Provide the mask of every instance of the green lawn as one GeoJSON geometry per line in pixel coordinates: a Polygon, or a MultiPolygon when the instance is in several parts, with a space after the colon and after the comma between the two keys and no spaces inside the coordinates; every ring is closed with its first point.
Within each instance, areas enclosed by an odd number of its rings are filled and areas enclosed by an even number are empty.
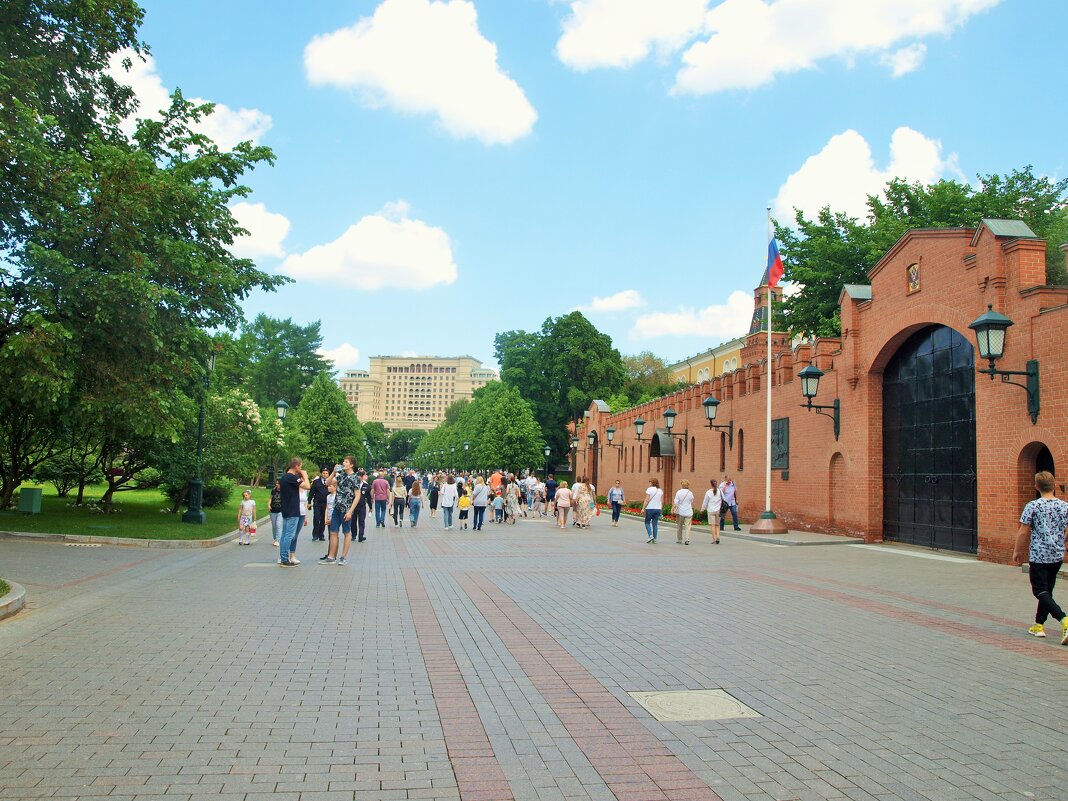
{"type": "MultiPolygon", "coordinates": [[[[59,498],[51,484],[44,484],[41,515],[28,515],[9,511],[0,513],[0,530],[13,531],[122,537],[137,539],[190,540],[211,539],[237,528],[237,511],[241,498],[240,488],[234,492],[229,502],[223,507],[206,509],[206,522],[203,526],[182,523],[181,514],[169,514],[170,501],[158,490],[138,490],[116,493],[114,497],[114,513],[104,515],[90,507],[74,508],[74,494],[66,498],[59,498]]],[[[269,492],[260,487],[253,494],[259,518],[267,515],[269,492]]],[[[105,489],[103,485],[87,488],[85,497],[87,501],[100,499],[105,489]]]]}

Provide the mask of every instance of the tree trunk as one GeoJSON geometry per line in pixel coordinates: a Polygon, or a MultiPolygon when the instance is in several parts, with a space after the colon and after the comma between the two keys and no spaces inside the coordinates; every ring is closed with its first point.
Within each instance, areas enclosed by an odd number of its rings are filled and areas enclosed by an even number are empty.
{"type": "Polygon", "coordinates": [[[188,484],[186,484],[179,494],[171,510],[171,514],[177,514],[188,495],[188,484]]]}
{"type": "Polygon", "coordinates": [[[84,498],[84,493],[86,485],[86,481],[84,475],[79,481],[78,485],[78,489],[76,501],[76,506],[81,506],[83,502],[84,498]]]}

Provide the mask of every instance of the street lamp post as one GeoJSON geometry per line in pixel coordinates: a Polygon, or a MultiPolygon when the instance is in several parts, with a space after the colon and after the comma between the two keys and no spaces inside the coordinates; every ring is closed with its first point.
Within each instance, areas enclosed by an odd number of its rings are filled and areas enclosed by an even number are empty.
{"type": "Polygon", "coordinates": [[[469,470],[468,454],[470,443],[468,440],[463,443],[463,463],[464,461],[463,467],[465,470],[469,470]]]}
{"type": "Polygon", "coordinates": [[[835,440],[839,440],[841,419],[840,400],[836,397],[831,405],[817,405],[812,403],[812,399],[817,395],[820,378],[825,374],[813,364],[809,364],[798,373],[801,385],[802,394],[807,400],[807,405],[801,405],[809,411],[815,410],[817,414],[821,414],[832,419],[835,440]]]}
{"type": "MultiPolygon", "coordinates": [[[[189,498],[188,507],[182,518],[183,523],[204,524],[206,517],[203,507],[202,452],[203,438],[203,430],[205,418],[206,398],[202,398],[200,405],[198,419],[196,465],[196,476],[189,481],[189,498]]],[[[207,361],[207,368],[204,379],[205,396],[210,388],[211,375],[215,367],[216,355],[214,347],[209,353],[207,361]]]]}
{"type": "Polygon", "coordinates": [[[707,424],[710,429],[723,430],[727,430],[729,448],[733,450],[734,423],[733,419],[725,425],[715,424],[718,407],[720,401],[711,395],[703,401],[703,406],[706,416],[707,424]]]}
{"type": "Polygon", "coordinates": [[[543,451],[546,458],[546,464],[545,475],[546,479],[548,478],[551,464],[550,460],[551,450],[551,446],[545,444],[543,451]]]}
{"type": "MultiPolygon", "coordinates": [[[[279,400],[275,405],[276,413],[277,417],[281,424],[284,432],[284,420],[289,406],[285,400],[279,400]]],[[[274,472],[276,481],[279,478],[278,473],[279,466],[276,466],[274,472]]]]}

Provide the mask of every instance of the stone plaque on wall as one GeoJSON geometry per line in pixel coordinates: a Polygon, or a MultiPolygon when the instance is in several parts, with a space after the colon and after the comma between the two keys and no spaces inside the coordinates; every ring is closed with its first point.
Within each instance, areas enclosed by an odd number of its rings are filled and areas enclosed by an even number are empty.
{"type": "Polygon", "coordinates": [[[789,470],[789,418],[772,419],[772,455],[771,468],[775,470],[789,470]]]}

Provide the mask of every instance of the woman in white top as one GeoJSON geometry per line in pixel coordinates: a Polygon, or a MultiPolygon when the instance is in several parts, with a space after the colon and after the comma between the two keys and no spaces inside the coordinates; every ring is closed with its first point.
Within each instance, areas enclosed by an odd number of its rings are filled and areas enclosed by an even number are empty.
{"type": "Polygon", "coordinates": [[[710,488],[706,493],[702,502],[701,511],[707,512],[706,520],[709,524],[713,539],[713,544],[720,544],[718,518],[722,505],[722,496],[718,483],[715,478],[710,481],[710,488]]]}
{"type": "Polygon", "coordinates": [[[395,526],[403,527],[404,513],[407,502],[407,490],[400,475],[398,475],[390,491],[390,496],[392,511],[392,518],[395,526]]]}
{"type": "Polygon", "coordinates": [[[663,496],[663,491],[659,486],[658,479],[652,478],[645,494],[642,509],[645,515],[645,524],[648,536],[647,543],[652,544],[657,543],[658,523],[662,512],[663,496]]]}
{"type": "Polygon", "coordinates": [[[559,528],[566,529],[567,516],[571,506],[572,492],[569,488],[566,481],[561,481],[557,489],[555,496],[555,505],[559,528]]]}
{"type": "Polygon", "coordinates": [[[439,501],[442,510],[444,526],[445,530],[452,530],[453,511],[458,499],[458,492],[454,477],[450,474],[446,479],[440,490],[439,501]]]}
{"type": "Polygon", "coordinates": [[[291,564],[299,564],[299,562],[295,557],[297,546],[297,539],[302,528],[308,526],[310,522],[308,514],[308,491],[301,489],[299,492],[299,519],[297,528],[292,540],[289,560],[291,564]]]}
{"type": "Polygon", "coordinates": [[[690,531],[692,521],[694,496],[689,487],[689,480],[681,480],[681,487],[675,495],[672,505],[672,511],[676,516],[677,544],[689,545],[690,531]]]}

